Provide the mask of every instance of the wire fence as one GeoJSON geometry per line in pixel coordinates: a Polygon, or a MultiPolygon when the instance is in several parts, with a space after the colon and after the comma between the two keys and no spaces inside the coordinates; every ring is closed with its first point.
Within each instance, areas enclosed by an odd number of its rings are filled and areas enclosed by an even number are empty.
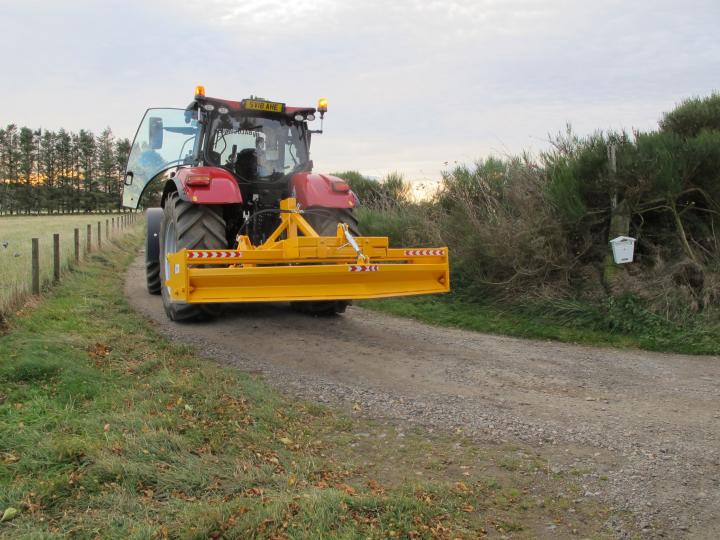
{"type": "MultiPolygon", "coordinates": [[[[64,232],[32,231],[32,238],[25,237],[25,242],[29,242],[29,253],[21,246],[14,255],[20,257],[29,255],[30,261],[16,268],[11,268],[12,255],[8,252],[5,268],[0,268],[0,324],[3,319],[3,315],[20,305],[29,295],[37,295],[50,286],[59,282],[64,274],[78,266],[85,257],[108,246],[113,239],[121,236],[142,217],[141,213],[132,212],[113,216],[105,215],[94,216],[92,221],[72,228],[57,226],[64,232]]],[[[2,241],[2,220],[0,220],[0,249],[8,248],[8,241],[2,241]]],[[[48,227],[54,226],[49,222],[48,227]]]]}

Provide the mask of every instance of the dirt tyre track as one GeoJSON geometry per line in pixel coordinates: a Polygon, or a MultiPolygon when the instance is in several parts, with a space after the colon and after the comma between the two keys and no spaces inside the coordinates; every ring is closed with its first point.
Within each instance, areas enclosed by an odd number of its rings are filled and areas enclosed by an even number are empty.
{"type": "MultiPolygon", "coordinates": [[[[294,313],[287,305],[251,305],[232,307],[221,318],[191,325],[178,325],[167,320],[158,297],[148,295],[144,287],[142,257],[130,269],[125,289],[131,304],[171,339],[194,345],[203,355],[250,372],[261,372],[267,380],[287,392],[310,399],[344,405],[360,404],[364,414],[445,431],[460,430],[482,444],[515,443],[538,453],[548,462],[548,474],[572,475],[582,483],[582,497],[597,497],[608,501],[616,512],[631,511],[644,538],[720,538],[720,359],[597,348],[527,340],[435,327],[350,306],[345,315],[328,319],[294,313]]],[[[627,536],[620,522],[611,517],[608,526],[612,537],[627,536]]]]}

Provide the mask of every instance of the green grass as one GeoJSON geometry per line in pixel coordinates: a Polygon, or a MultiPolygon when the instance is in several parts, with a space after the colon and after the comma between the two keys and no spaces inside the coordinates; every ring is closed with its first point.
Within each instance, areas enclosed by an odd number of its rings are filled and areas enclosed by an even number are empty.
{"type": "Polygon", "coordinates": [[[31,272],[31,238],[39,238],[41,284],[50,281],[52,277],[52,250],[54,233],[60,233],[61,251],[61,269],[66,271],[74,255],[74,228],[80,228],[81,250],[86,249],[86,225],[92,225],[93,246],[97,246],[97,222],[102,221],[103,241],[105,240],[105,220],[119,219],[119,214],[76,214],[78,215],[0,216],[0,316],[17,305],[30,288],[31,272]]]}
{"type": "Polygon", "coordinates": [[[583,499],[575,478],[550,474],[548,461],[531,451],[505,447],[472,445],[460,436],[437,436],[351,417],[327,407],[285,398],[256,378],[197,357],[190,348],[168,342],[129,308],[122,294],[122,277],[141,240],[139,231],[120,239],[111,248],[96,254],[49,293],[39,305],[10,319],[8,332],[0,338],[0,513],[9,506],[20,511],[14,519],[0,524],[1,538],[475,538],[489,535],[533,538],[539,535],[600,537],[609,512],[600,504],[583,499]]]}
{"type": "Polygon", "coordinates": [[[630,298],[618,299],[601,308],[587,304],[566,301],[553,303],[516,305],[469,302],[458,296],[453,294],[442,296],[411,297],[360,302],[360,306],[396,315],[413,318],[427,323],[526,338],[558,340],[564,342],[693,354],[720,354],[720,328],[717,324],[696,320],[693,325],[682,326],[671,323],[643,309],[630,298]]]}

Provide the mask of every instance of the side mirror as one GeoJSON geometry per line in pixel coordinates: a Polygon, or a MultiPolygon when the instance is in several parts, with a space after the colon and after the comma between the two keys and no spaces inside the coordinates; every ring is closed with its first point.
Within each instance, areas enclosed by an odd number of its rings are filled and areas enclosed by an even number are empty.
{"type": "Polygon", "coordinates": [[[124,184],[128,186],[133,184],[134,177],[134,173],[131,171],[127,171],[125,177],[125,179],[124,184]]]}
{"type": "Polygon", "coordinates": [[[163,122],[162,118],[158,117],[150,117],[148,129],[149,129],[149,142],[150,148],[155,150],[162,148],[163,142],[163,122]]]}

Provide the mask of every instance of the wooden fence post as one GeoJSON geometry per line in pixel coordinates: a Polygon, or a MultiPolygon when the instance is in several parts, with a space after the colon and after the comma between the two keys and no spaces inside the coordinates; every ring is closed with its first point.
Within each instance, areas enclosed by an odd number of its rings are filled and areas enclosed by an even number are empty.
{"type": "Polygon", "coordinates": [[[36,295],[40,293],[39,259],[39,238],[32,238],[32,252],[31,259],[32,281],[32,294],[36,295]]]}
{"type": "Polygon", "coordinates": [[[101,232],[101,223],[99,220],[97,223],[97,234],[98,238],[97,239],[98,245],[98,249],[101,249],[102,247],[102,242],[101,237],[102,239],[101,232]]]}
{"type": "Polygon", "coordinates": [[[79,264],[80,256],[80,232],[79,228],[75,228],[74,231],[74,249],[75,265],[79,264]]]}
{"type": "Polygon", "coordinates": [[[87,224],[87,246],[86,253],[90,253],[92,250],[92,229],[91,224],[87,224]]]}
{"type": "Polygon", "coordinates": [[[109,239],[110,228],[109,227],[109,221],[107,218],[105,221],[105,228],[106,236],[105,234],[106,240],[109,239]]]}
{"type": "Polygon", "coordinates": [[[53,233],[53,278],[54,282],[58,282],[60,278],[60,233],[53,233]]]}
{"type": "Polygon", "coordinates": [[[115,217],[113,217],[111,218],[111,222],[112,230],[113,234],[115,234],[115,217]]]}

